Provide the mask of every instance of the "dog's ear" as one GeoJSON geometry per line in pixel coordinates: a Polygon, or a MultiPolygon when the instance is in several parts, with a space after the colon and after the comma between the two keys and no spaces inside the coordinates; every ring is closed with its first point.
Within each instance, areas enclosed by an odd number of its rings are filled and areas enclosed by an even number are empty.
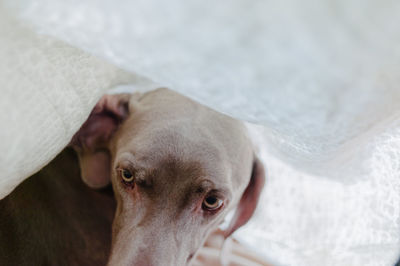
{"type": "Polygon", "coordinates": [[[263,188],[265,183],[265,171],[263,166],[259,159],[255,157],[251,177],[249,183],[247,187],[243,193],[237,208],[231,221],[228,227],[224,232],[224,237],[227,238],[233,233],[240,227],[247,223],[252,216],[256,208],[263,188]]]}
{"type": "Polygon", "coordinates": [[[111,160],[110,153],[108,149],[108,145],[111,138],[124,119],[128,116],[129,108],[129,101],[132,94],[117,94],[113,95],[104,95],[96,105],[85,122],[71,140],[70,145],[77,151],[79,159],[82,179],[90,188],[102,188],[109,184],[110,180],[110,174],[111,160]]]}

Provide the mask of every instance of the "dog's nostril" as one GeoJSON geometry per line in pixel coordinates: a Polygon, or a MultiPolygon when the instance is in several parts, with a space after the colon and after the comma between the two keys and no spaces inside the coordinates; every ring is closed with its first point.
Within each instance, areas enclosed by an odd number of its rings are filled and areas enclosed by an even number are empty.
{"type": "Polygon", "coordinates": [[[188,263],[193,257],[194,253],[192,253],[188,256],[187,261],[188,263]]]}

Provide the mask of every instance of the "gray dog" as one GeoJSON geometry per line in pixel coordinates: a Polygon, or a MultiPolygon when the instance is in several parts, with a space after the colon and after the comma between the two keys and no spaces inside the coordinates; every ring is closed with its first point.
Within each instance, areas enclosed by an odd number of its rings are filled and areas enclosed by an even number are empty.
{"type": "Polygon", "coordinates": [[[264,181],[264,169],[255,155],[245,129],[240,122],[212,110],[167,89],[159,89],[145,94],[129,94],[107,95],[100,100],[85,123],[72,139],[71,145],[78,154],[80,169],[74,152],[67,149],[41,171],[27,180],[0,203],[0,265],[106,265],[177,265],[188,265],[209,234],[221,224],[229,210],[236,210],[228,229],[224,233],[226,238],[249,220],[255,210],[264,181]],[[82,178],[87,187],[80,181],[79,172],[82,178]],[[111,182],[113,190],[107,188],[111,182]]]}

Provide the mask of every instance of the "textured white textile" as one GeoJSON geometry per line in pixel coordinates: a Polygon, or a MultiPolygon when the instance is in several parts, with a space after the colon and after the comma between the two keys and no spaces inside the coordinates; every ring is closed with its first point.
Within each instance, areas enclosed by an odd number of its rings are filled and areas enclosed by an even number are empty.
{"type": "MultiPolygon", "coordinates": [[[[15,9],[20,18],[40,32],[54,36],[98,56],[102,57],[124,69],[176,90],[220,111],[241,119],[265,125],[255,137],[268,170],[268,182],[257,217],[238,236],[277,264],[288,265],[392,265],[400,251],[400,45],[400,2],[387,0],[338,0],[334,1],[296,0],[267,1],[257,0],[183,1],[126,0],[108,1],[4,0],[15,9]]],[[[54,93],[63,94],[65,85],[73,78],[75,90],[84,93],[111,85],[109,69],[101,70],[101,64],[91,57],[79,65],[86,71],[78,72],[71,51],[78,52],[72,48],[64,49],[50,49],[48,53],[68,59],[68,64],[55,64],[50,70],[75,74],[58,80],[52,87],[54,93]],[[93,85],[87,71],[99,71],[95,76],[104,78],[100,86],[93,85]]],[[[61,114],[58,121],[68,121],[76,126],[88,112],[93,100],[86,95],[86,104],[61,114]]],[[[46,142],[47,160],[54,156],[72,133],[72,127],[62,132],[62,136],[50,134],[46,142]]],[[[0,79],[2,84],[8,84],[7,76],[35,73],[33,69],[24,70],[28,65],[17,64],[3,76],[3,62],[0,62],[0,79]]],[[[29,55],[24,62],[39,62],[41,57],[29,58],[30,51],[43,44],[32,43],[13,48],[29,55]]],[[[54,82],[54,74],[43,71],[42,82],[54,82]]],[[[31,144],[28,136],[12,131],[12,136],[31,144]]],[[[37,145],[24,148],[32,154],[38,154],[37,145]]],[[[35,108],[31,115],[53,122],[52,117],[39,117],[35,108]]],[[[36,85],[28,90],[40,100],[36,85]]],[[[64,100],[74,104],[76,98],[65,94],[64,100]]],[[[29,136],[44,132],[37,123],[38,130],[29,136]]],[[[11,54],[5,51],[3,56],[12,60],[11,54]]],[[[14,53],[16,61],[23,57],[14,53]]],[[[25,117],[23,125],[32,120],[25,117]]]]}
{"type": "Polygon", "coordinates": [[[66,44],[51,37],[39,36],[22,26],[8,15],[2,7],[0,2],[0,122],[1,126],[0,135],[0,200],[24,179],[38,170],[46,164],[67,145],[73,135],[83,123],[93,106],[105,90],[114,85],[136,81],[134,76],[66,44]]]}

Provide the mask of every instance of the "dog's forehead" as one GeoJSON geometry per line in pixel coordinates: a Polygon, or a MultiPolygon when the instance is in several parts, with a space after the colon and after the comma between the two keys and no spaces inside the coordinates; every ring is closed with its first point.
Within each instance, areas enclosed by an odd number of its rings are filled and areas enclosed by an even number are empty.
{"type": "Polygon", "coordinates": [[[129,126],[131,131],[139,133],[144,133],[155,138],[160,137],[172,140],[177,137],[182,141],[202,142],[205,147],[207,143],[221,149],[225,149],[227,153],[236,153],[240,151],[247,153],[251,145],[247,136],[247,132],[243,124],[239,121],[200,104],[184,96],[167,89],[159,89],[146,94],[138,101],[131,101],[131,114],[126,124],[129,126]]]}
{"type": "Polygon", "coordinates": [[[239,187],[248,180],[253,156],[251,145],[248,139],[243,125],[238,121],[199,104],[181,95],[166,89],[161,89],[150,93],[133,106],[130,115],[118,133],[119,149],[135,154],[137,160],[146,161],[150,164],[159,165],[168,158],[186,165],[199,165],[205,173],[216,181],[228,183],[239,187]]]}
{"type": "Polygon", "coordinates": [[[138,134],[132,137],[128,143],[119,149],[119,161],[126,161],[133,165],[135,169],[141,169],[144,176],[151,176],[152,172],[162,173],[165,175],[173,175],[177,178],[190,179],[194,182],[209,179],[217,186],[228,184],[229,186],[234,180],[233,176],[234,174],[229,156],[223,150],[209,143],[203,142],[198,140],[194,141],[178,134],[173,134],[164,132],[162,133],[155,131],[144,134],[138,134]]]}

